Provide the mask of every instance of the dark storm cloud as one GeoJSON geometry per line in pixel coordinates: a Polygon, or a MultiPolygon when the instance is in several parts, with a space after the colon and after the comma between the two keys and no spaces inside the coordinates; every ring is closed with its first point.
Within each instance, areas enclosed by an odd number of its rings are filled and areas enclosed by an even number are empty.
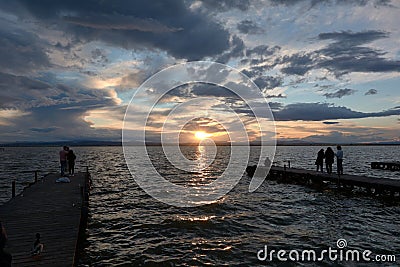
{"type": "Polygon", "coordinates": [[[0,64],[0,71],[12,74],[24,74],[43,69],[50,66],[49,59],[45,51],[45,46],[37,35],[21,30],[14,30],[12,31],[8,28],[2,28],[8,25],[2,25],[0,29],[0,53],[1,57],[0,64]]]}
{"type": "Polygon", "coordinates": [[[329,45],[328,48],[336,48],[334,50],[347,51],[347,49],[363,44],[369,43],[376,40],[388,37],[388,33],[381,31],[369,30],[371,31],[356,32],[356,33],[349,31],[336,32],[326,33],[322,33],[317,36],[321,40],[335,40],[336,43],[329,45]],[[341,50],[336,47],[343,46],[341,50]]]}
{"type": "Polygon", "coordinates": [[[30,78],[28,77],[2,73],[0,71],[0,108],[9,108],[28,109],[36,107],[59,105],[65,105],[67,106],[79,103],[81,105],[87,105],[88,110],[90,108],[102,106],[112,106],[116,104],[114,100],[108,91],[84,88],[81,85],[77,86],[62,84],[57,83],[57,81],[41,81],[40,78],[30,78]]]}
{"type": "Polygon", "coordinates": [[[246,56],[249,57],[255,55],[263,57],[271,56],[273,55],[281,49],[281,47],[277,46],[269,47],[271,46],[265,45],[260,45],[253,48],[249,49],[246,50],[246,56]]]}
{"type": "Polygon", "coordinates": [[[254,22],[250,20],[244,20],[240,22],[239,22],[237,26],[238,31],[245,34],[257,34],[264,33],[264,30],[260,27],[254,22]]]}
{"type": "Polygon", "coordinates": [[[375,89],[370,89],[366,92],[365,93],[364,95],[374,95],[378,93],[379,92],[375,89]]]}
{"type": "Polygon", "coordinates": [[[373,117],[383,117],[395,115],[400,115],[400,107],[395,107],[395,108],[379,112],[375,112],[367,113],[362,112],[354,111],[348,108],[341,106],[335,106],[331,104],[325,103],[296,103],[287,105],[278,111],[274,111],[274,116],[276,120],[281,121],[301,120],[308,121],[319,121],[328,120],[347,119],[351,119],[373,117]]]}
{"type": "Polygon", "coordinates": [[[280,64],[284,64],[288,65],[284,67],[281,70],[283,73],[291,75],[303,75],[309,71],[310,70],[314,68],[314,63],[313,54],[311,53],[299,53],[297,54],[292,55],[288,56],[284,56],[280,61],[280,64]]]}
{"type": "Polygon", "coordinates": [[[264,5],[267,3],[274,5],[279,5],[292,6],[301,3],[307,4],[311,7],[317,6],[321,4],[340,5],[351,5],[364,6],[368,4],[368,3],[372,3],[376,6],[388,6],[393,1],[389,0],[268,0],[264,1],[256,0],[200,0],[209,11],[223,12],[232,9],[236,9],[242,11],[247,11],[252,3],[260,3],[264,5]]]}
{"type": "Polygon", "coordinates": [[[273,89],[277,87],[282,86],[283,82],[283,78],[282,77],[266,76],[260,76],[254,80],[254,83],[263,90],[268,90],[273,89]]]}
{"type": "Polygon", "coordinates": [[[388,33],[382,31],[370,30],[371,31],[354,32],[346,31],[340,32],[322,33],[318,35],[318,40],[331,40],[332,42],[322,49],[307,53],[303,52],[297,53],[277,59],[279,63],[283,66],[281,70],[283,73],[291,75],[303,75],[312,69],[317,68],[321,68],[326,69],[338,76],[354,72],[396,72],[400,71],[400,61],[392,60],[384,58],[385,52],[364,46],[374,41],[384,38],[388,38],[388,33]]]}
{"type": "Polygon", "coordinates": [[[93,109],[107,111],[107,119],[112,119],[122,122],[125,112],[126,106],[117,106],[113,99],[101,90],[93,90],[86,88],[84,92],[80,90],[59,85],[50,89],[45,89],[47,96],[37,96],[39,99],[32,99],[32,95],[29,92],[20,99],[14,100],[13,105],[17,108],[22,108],[26,111],[24,116],[13,118],[10,125],[0,125],[0,130],[3,134],[2,141],[7,142],[11,142],[16,140],[25,141],[32,141],[32,137],[36,141],[63,140],[75,140],[79,139],[96,140],[120,140],[121,136],[121,130],[93,127],[90,117],[86,119],[93,109]]]}
{"type": "Polygon", "coordinates": [[[212,11],[226,11],[230,9],[237,9],[243,11],[247,11],[251,5],[250,0],[217,0],[219,1],[213,0],[201,0],[201,1],[204,5],[206,7],[212,11]]]}
{"type": "Polygon", "coordinates": [[[26,16],[26,10],[41,23],[46,26],[56,27],[83,42],[101,41],[128,49],[154,48],[164,50],[175,57],[193,60],[217,55],[229,48],[230,33],[220,25],[204,15],[192,12],[183,1],[168,0],[164,1],[124,1],[120,0],[90,1],[83,1],[73,0],[69,1],[59,0],[44,0],[39,3],[26,0],[20,0],[12,3],[3,0],[5,8],[22,17],[26,16]]]}
{"type": "Polygon", "coordinates": [[[323,56],[323,59],[319,58],[316,62],[316,66],[330,70],[338,75],[346,74],[350,72],[379,72],[400,71],[400,61],[389,60],[383,57],[386,53],[369,47],[362,46],[379,39],[388,38],[388,33],[381,31],[369,30],[371,31],[355,32],[342,32],[322,33],[317,37],[321,40],[331,40],[335,41],[317,52],[318,54],[323,56]]]}
{"type": "Polygon", "coordinates": [[[267,45],[261,45],[248,49],[246,49],[245,53],[245,57],[241,61],[242,64],[249,64],[249,68],[242,70],[244,74],[251,78],[262,76],[264,72],[274,67],[280,63],[279,61],[275,59],[276,56],[279,52],[281,48],[279,46],[275,46],[271,47],[267,45]]]}
{"type": "Polygon", "coordinates": [[[312,6],[315,6],[321,4],[340,4],[355,5],[364,6],[368,4],[368,3],[372,3],[376,6],[386,6],[390,4],[392,0],[267,0],[271,3],[277,5],[284,5],[289,6],[294,5],[300,3],[309,3],[311,7],[312,6]]]}
{"type": "Polygon", "coordinates": [[[230,39],[230,50],[224,53],[216,59],[216,62],[224,63],[225,64],[226,63],[232,58],[242,57],[244,54],[245,46],[243,40],[239,38],[239,37],[235,35],[230,39]]]}
{"type": "Polygon", "coordinates": [[[47,133],[55,131],[58,128],[56,127],[48,127],[46,128],[31,128],[30,130],[34,132],[45,133],[47,133]]]}
{"type": "Polygon", "coordinates": [[[37,102],[37,98],[41,98],[41,95],[49,92],[47,90],[51,89],[51,85],[47,83],[34,79],[29,78],[22,76],[18,76],[10,74],[0,72],[0,108],[24,108],[29,101],[33,101],[37,102]]]}
{"type": "Polygon", "coordinates": [[[69,23],[82,26],[96,29],[117,30],[134,30],[146,32],[153,32],[157,33],[168,32],[174,32],[182,29],[172,28],[168,27],[153,19],[142,19],[130,16],[116,15],[93,15],[85,17],[80,17],[66,16],[62,18],[69,23]]]}
{"type": "Polygon", "coordinates": [[[327,98],[342,98],[342,97],[351,95],[355,93],[356,91],[357,90],[346,88],[344,89],[340,89],[332,93],[328,93],[322,94],[327,98]]]}
{"type": "Polygon", "coordinates": [[[283,93],[275,94],[269,94],[265,92],[264,93],[264,97],[267,98],[285,98],[288,96],[281,94],[283,93]]]}
{"type": "Polygon", "coordinates": [[[271,110],[273,111],[277,111],[283,108],[284,105],[282,103],[278,102],[269,102],[268,104],[271,110]]]}
{"type": "Polygon", "coordinates": [[[120,138],[120,130],[100,129],[93,129],[90,123],[84,120],[84,117],[87,113],[87,106],[83,104],[80,108],[74,109],[64,109],[54,106],[33,108],[30,110],[30,114],[23,117],[14,119],[15,127],[9,126],[7,132],[17,131],[19,132],[18,137],[21,140],[32,140],[32,132],[35,132],[35,138],[40,141],[54,140],[54,138],[61,140],[87,139],[94,140],[114,140],[120,138]]]}

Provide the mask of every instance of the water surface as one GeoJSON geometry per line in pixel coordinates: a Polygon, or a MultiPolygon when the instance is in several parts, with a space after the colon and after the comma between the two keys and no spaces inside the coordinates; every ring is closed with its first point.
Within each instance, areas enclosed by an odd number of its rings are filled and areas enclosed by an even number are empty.
{"type": "MultiPolygon", "coordinates": [[[[266,266],[257,259],[257,252],[265,246],[275,249],[325,249],[330,246],[335,248],[337,239],[345,237],[351,249],[367,249],[380,254],[400,254],[399,226],[400,208],[375,199],[359,196],[346,196],[333,191],[321,192],[305,187],[265,181],[256,192],[248,193],[249,179],[245,174],[240,182],[229,194],[212,204],[193,208],[180,208],[172,207],[155,200],[138,187],[128,170],[120,147],[75,147],[78,170],[89,164],[94,186],[90,199],[90,214],[87,243],[80,266],[266,266]]],[[[41,174],[58,170],[58,148],[41,147],[37,148],[7,148],[1,154],[0,195],[3,202],[10,197],[11,178],[17,178],[19,191],[25,183],[33,180],[33,174],[22,171],[36,169],[46,170],[41,174]]],[[[396,160],[398,146],[359,147],[344,147],[345,156],[344,167],[346,173],[398,179],[399,173],[370,169],[370,162],[377,160],[396,160]]],[[[180,172],[164,161],[161,148],[153,147],[149,151],[156,167],[174,182],[199,185],[210,182],[218,176],[226,163],[227,148],[220,149],[214,162],[209,169],[190,173],[180,172]]],[[[275,162],[280,166],[291,160],[291,166],[312,169],[318,147],[278,147],[275,162]]],[[[344,262],[331,262],[324,260],[324,266],[359,266],[359,264],[344,262]]],[[[256,162],[258,149],[253,149],[251,161],[256,162]]],[[[197,147],[191,147],[186,153],[195,155],[197,147]]],[[[136,175],[147,175],[144,170],[136,175]]],[[[278,266],[279,262],[267,263],[278,266]]],[[[293,263],[286,266],[298,266],[293,263]]],[[[314,264],[301,263],[308,266],[314,264]]]]}

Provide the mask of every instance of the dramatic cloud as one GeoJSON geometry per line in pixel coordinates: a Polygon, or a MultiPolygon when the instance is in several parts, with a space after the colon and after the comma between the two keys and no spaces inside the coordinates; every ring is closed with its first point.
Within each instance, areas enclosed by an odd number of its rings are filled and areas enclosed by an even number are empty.
{"type": "Polygon", "coordinates": [[[314,64],[315,58],[314,59],[315,56],[311,53],[299,53],[289,56],[285,56],[281,59],[280,64],[284,64],[284,66],[281,70],[284,74],[297,75],[303,75],[307,73],[307,72],[315,67],[315,62],[314,64]]]}
{"type": "Polygon", "coordinates": [[[79,1],[47,0],[42,1],[39,5],[34,1],[19,0],[12,4],[5,4],[7,10],[11,10],[21,17],[26,16],[25,9],[38,20],[49,27],[57,25],[60,29],[84,42],[101,41],[128,49],[149,49],[154,48],[164,50],[175,57],[193,60],[216,55],[229,48],[230,33],[218,23],[210,19],[205,15],[192,12],[183,1],[117,1],[109,0],[96,3],[79,1]]]}
{"type": "Polygon", "coordinates": [[[363,45],[365,45],[373,41],[384,38],[388,38],[388,32],[369,30],[371,31],[355,32],[342,32],[322,33],[317,37],[321,40],[331,40],[335,41],[317,52],[324,57],[317,60],[316,65],[319,67],[325,68],[339,75],[346,74],[350,72],[379,72],[400,71],[400,61],[390,60],[383,57],[386,53],[363,45]]]}
{"type": "Polygon", "coordinates": [[[400,106],[395,108],[379,112],[363,113],[365,112],[354,111],[348,108],[340,106],[335,106],[331,104],[325,103],[296,103],[284,106],[282,109],[274,111],[274,116],[276,120],[283,121],[301,120],[306,121],[322,121],[327,120],[350,119],[360,118],[377,117],[383,117],[395,115],[400,115],[400,106]]]}
{"type": "Polygon", "coordinates": [[[79,17],[65,16],[63,19],[67,22],[73,24],[96,29],[115,30],[134,30],[146,32],[162,33],[169,32],[174,32],[182,29],[168,27],[155,20],[151,19],[141,19],[130,16],[116,15],[108,15],[93,15],[85,17],[79,17]]]}
{"type": "Polygon", "coordinates": [[[56,105],[73,105],[78,103],[87,109],[91,107],[98,107],[99,105],[110,106],[116,105],[118,101],[112,91],[108,90],[95,90],[88,88],[77,89],[75,86],[69,86],[56,83],[54,84],[41,81],[38,79],[22,76],[0,73],[0,108],[20,108],[27,109],[35,107],[51,106],[56,105]]]}
{"type": "Polygon", "coordinates": [[[249,57],[253,56],[254,55],[263,57],[264,58],[273,55],[281,49],[279,46],[275,46],[271,47],[267,45],[260,45],[253,48],[249,49],[246,50],[246,56],[249,57]]]}
{"type": "Polygon", "coordinates": [[[31,109],[29,114],[21,117],[17,117],[13,119],[13,125],[0,126],[0,131],[5,134],[2,135],[2,141],[14,142],[17,135],[19,141],[50,141],[86,139],[95,140],[116,140],[120,139],[120,130],[106,129],[93,129],[90,124],[83,118],[86,113],[86,105],[73,109],[67,109],[51,107],[41,107],[31,109]],[[33,134],[35,138],[33,139],[33,134]]]}
{"type": "Polygon", "coordinates": [[[242,11],[247,11],[250,7],[252,3],[261,4],[267,6],[269,4],[273,5],[277,5],[292,6],[301,3],[306,3],[311,7],[315,7],[319,5],[325,5],[323,4],[334,5],[350,5],[365,6],[370,2],[377,6],[386,6],[390,4],[392,0],[374,0],[370,1],[364,0],[355,0],[351,1],[345,0],[267,0],[263,1],[261,0],[257,1],[243,0],[221,0],[217,1],[209,0],[201,0],[205,7],[211,11],[215,11],[222,12],[227,11],[231,9],[236,9],[242,11]]]}
{"type": "Polygon", "coordinates": [[[238,22],[237,28],[239,31],[240,32],[246,34],[259,34],[264,32],[264,30],[254,22],[250,20],[244,20],[239,23],[238,22]]]}
{"type": "Polygon", "coordinates": [[[254,83],[263,90],[264,89],[268,90],[269,89],[273,89],[282,85],[283,83],[283,79],[282,77],[264,76],[260,76],[254,80],[254,83]]]}
{"type": "Polygon", "coordinates": [[[37,36],[35,34],[18,29],[14,29],[11,33],[8,29],[2,27],[10,25],[0,26],[0,53],[1,57],[0,64],[0,71],[3,72],[13,74],[26,74],[41,70],[51,65],[47,54],[46,53],[46,46],[42,40],[37,36]]]}
{"type": "Polygon", "coordinates": [[[243,11],[245,11],[249,9],[250,5],[250,0],[221,0],[217,1],[211,0],[201,0],[202,3],[209,9],[215,11],[226,11],[230,9],[237,9],[243,11]]]}
{"type": "Polygon", "coordinates": [[[315,6],[319,4],[331,4],[333,5],[338,4],[357,5],[364,6],[369,2],[371,2],[375,5],[383,5],[383,6],[387,5],[392,1],[390,0],[376,0],[372,1],[362,0],[355,0],[351,1],[345,0],[267,0],[270,2],[277,5],[294,5],[299,3],[304,2],[310,3],[311,6],[315,6]]]}
{"type": "Polygon", "coordinates": [[[34,132],[45,133],[47,133],[55,131],[58,128],[56,127],[48,127],[46,128],[31,128],[30,130],[34,132]]]}
{"type": "Polygon", "coordinates": [[[244,54],[245,46],[243,40],[242,40],[237,36],[233,36],[230,40],[230,50],[224,53],[216,59],[216,61],[222,63],[226,63],[232,58],[238,57],[242,57],[244,54]]]}
{"type": "Polygon", "coordinates": [[[400,72],[400,61],[388,59],[384,57],[386,52],[371,48],[365,45],[377,40],[390,37],[388,33],[383,31],[369,30],[371,31],[353,32],[348,31],[338,32],[322,33],[318,35],[318,39],[323,41],[332,40],[333,42],[321,49],[311,52],[303,52],[295,53],[291,55],[287,55],[281,58],[278,63],[282,65],[281,71],[285,74],[294,75],[304,75],[312,69],[326,69],[333,73],[337,76],[341,76],[353,72],[400,72]]]}
{"type": "Polygon", "coordinates": [[[375,89],[370,89],[364,94],[367,95],[374,95],[378,93],[379,92],[375,89]]]}
{"type": "Polygon", "coordinates": [[[335,92],[331,93],[327,93],[323,94],[326,98],[342,98],[342,97],[351,95],[355,93],[356,91],[357,90],[346,88],[344,89],[340,89],[335,92]]]}
{"type": "MultiPolygon", "coordinates": [[[[400,32],[397,26],[398,2],[383,0],[322,0],[220,0],[157,0],[149,1],[93,0],[84,1],[44,0],[39,2],[28,0],[0,1],[0,122],[1,140],[106,139],[118,139],[125,108],[138,86],[152,75],[165,67],[193,60],[209,60],[228,64],[249,77],[261,90],[264,97],[274,99],[270,106],[281,127],[294,125],[307,127],[296,137],[296,131],[283,138],[302,138],[311,134],[313,139],[345,138],[358,135],[357,129],[348,129],[344,136],[329,131],[341,131],[350,120],[345,122],[336,120],[355,119],[359,126],[365,123],[364,129],[375,126],[393,139],[398,138],[398,123],[394,116],[399,115],[400,107],[390,108],[399,101],[396,86],[399,81],[400,64],[397,43],[400,32]],[[378,112],[360,112],[366,108],[356,97],[377,95],[383,96],[369,98],[368,109],[378,112]],[[337,104],[344,98],[352,107],[322,103],[327,99],[334,99],[337,104]],[[385,129],[384,122],[391,124],[385,129]],[[375,117],[383,119],[361,119],[375,117]]],[[[150,115],[149,122],[153,136],[159,135],[163,122],[173,105],[201,97],[212,98],[208,106],[187,107],[186,114],[196,114],[202,109],[216,109],[220,120],[228,120],[222,111],[227,105],[248,121],[254,120],[254,115],[240,99],[230,91],[215,85],[197,83],[179,87],[165,95],[157,105],[158,110],[150,115]]],[[[240,81],[230,81],[230,71],[221,72],[211,69],[192,70],[204,78],[212,78],[225,86],[239,87],[240,81]]],[[[144,102],[156,97],[158,89],[150,89],[141,96],[144,102]]],[[[133,124],[145,115],[141,111],[143,103],[139,101],[133,124]]],[[[265,110],[265,103],[255,107],[265,110]]]]}

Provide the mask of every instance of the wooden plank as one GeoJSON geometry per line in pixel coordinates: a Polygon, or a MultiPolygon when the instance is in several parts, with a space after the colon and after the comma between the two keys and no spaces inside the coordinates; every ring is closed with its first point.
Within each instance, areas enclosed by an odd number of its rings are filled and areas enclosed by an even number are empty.
{"type": "Polygon", "coordinates": [[[80,187],[85,185],[85,173],[78,173],[75,177],[70,177],[71,183],[54,183],[59,176],[58,174],[51,174],[47,176],[41,181],[25,189],[22,193],[0,207],[0,217],[6,230],[8,237],[8,241],[5,249],[13,255],[13,266],[72,266],[73,264],[80,223],[82,198],[80,187]],[[44,252],[39,256],[31,257],[30,251],[35,240],[36,233],[41,233],[41,241],[44,245],[44,252]]]}

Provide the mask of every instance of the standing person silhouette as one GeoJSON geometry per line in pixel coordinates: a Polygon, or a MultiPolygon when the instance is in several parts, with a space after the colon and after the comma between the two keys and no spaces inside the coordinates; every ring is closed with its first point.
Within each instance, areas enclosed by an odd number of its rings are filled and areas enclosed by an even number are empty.
{"type": "Polygon", "coordinates": [[[74,176],[74,171],[76,156],[73,151],[74,150],[69,150],[67,157],[68,165],[68,170],[70,175],[73,176],[74,176]]]}
{"type": "Polygon", "coordinates": [[[332,173],[332,166],[334,162],[335,153],[334,152],[331,147],[328,147],[325,152],[325,162],[328,175],[332,173]]]}
{"type": "Polygon", "coordinates": [[[62,150],[59,153],[60,158],[61,172],[61,176],[64,176],[67,169],[67,161],[68,147],[66,146],[64,146],[62,150]]]}
{"type": "Polygon", "coordinates": [[[315,164],[317,165],[317,172],[318,172],[320,168],[322,173],[323,171],[323,166],[325,154],[324,153],[324,149],[322,149],[318,152],[317,157],[315,164]]]}
{"type": "Polygon", "coordinates": [[[338,175],[343,175],[343,151],[341,146],[339,144],[337,147],[336,157],[337,161],[337,171],[338,175]]]}

